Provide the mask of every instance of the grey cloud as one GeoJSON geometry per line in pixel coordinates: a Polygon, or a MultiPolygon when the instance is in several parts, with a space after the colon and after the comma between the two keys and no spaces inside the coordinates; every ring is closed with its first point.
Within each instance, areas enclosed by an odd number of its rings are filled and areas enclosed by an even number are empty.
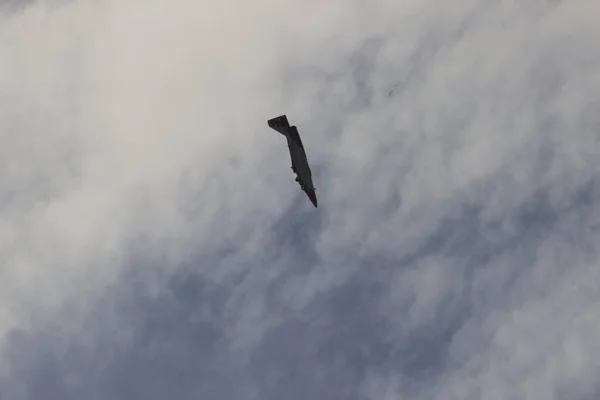
{"type": "Polygon", "coordinates": [[[521,3],[461,0],[444,6],[432,1],[376,2],[341,1],[284,3],[271,1],[202,4],[185,0],[170,1],[36,2],[0,14],[0,138],[1,142],[0,275],[0,390],[4,398],[220,398],[468,399],[472,398],[587,399],[598,394],[597,246],[598,240],[598,53],[592,39],[598,35],[598,5],[573,2],[521,3]],[[293,182],[284,142],[266,127],[267,118],[286,112],[301,129],[318,192],[320,208],[312,209],[293,182]]]}

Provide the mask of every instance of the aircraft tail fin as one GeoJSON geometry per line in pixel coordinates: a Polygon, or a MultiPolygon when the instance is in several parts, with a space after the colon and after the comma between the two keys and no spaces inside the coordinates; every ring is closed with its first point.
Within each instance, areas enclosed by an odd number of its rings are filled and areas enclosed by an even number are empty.
{"type": "Polygon", "coordinates": [[[276,117],[267,121],[270,128],[271,128],[277,131],[283,135],[287,135],[287,133],[290,128],[289,122],[288,121],[286,115],[282,115],[277,117],[276,117]]]}

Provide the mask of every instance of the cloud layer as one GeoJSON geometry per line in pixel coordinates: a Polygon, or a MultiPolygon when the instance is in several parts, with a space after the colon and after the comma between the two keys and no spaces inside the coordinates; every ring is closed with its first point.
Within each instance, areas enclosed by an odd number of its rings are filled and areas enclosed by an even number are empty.
{"type": "Polygon", "coordinates": [[[268,0],[223,2],[85,0],[69,2],[38,2],[0,8],[0,265],[0,389],[5,399],[152,399],[156,398],[287,399],[589,399],[597,397],[600,349],[599,242],[600,56],[595,40],[600,34],[600,8],[592,2],[502,2],[461,0],[445,6],[433,1],[342,1],[282,3],[268,0]],[[285,113],[299,127],[313,170],[320,207],[315,210],[294,183],[284,140],[266,127],[266,119],[285,113]]]}

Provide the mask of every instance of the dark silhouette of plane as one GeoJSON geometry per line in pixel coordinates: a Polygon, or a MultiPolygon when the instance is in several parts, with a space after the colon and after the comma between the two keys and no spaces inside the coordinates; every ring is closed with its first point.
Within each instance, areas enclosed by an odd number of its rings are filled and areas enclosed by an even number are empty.
{"type": "Polygon", "coordinates": [[[315,207],[317,207],[317,200],[314,186],[312,180],[312,174],[303,145],[296,126],[290,126],[287,119],[286,114],[281,116],[268,120],[268,126],[286,137],[290,154],[293,172],[297,175],[296,180],[299,184],[301,188],[307,195],[315,207]]]}

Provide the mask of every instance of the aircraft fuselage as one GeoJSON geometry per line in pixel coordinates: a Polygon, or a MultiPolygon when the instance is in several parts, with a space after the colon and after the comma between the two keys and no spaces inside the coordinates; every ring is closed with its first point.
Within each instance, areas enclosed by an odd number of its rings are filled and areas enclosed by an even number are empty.
{"type": "Polygon", "coordinates": [[[301,189],[305,192],[315,207],[317,207],[317,202],[314,185],[312,179],[312,174],[303,145],[296,126],[290,126],[285,116],[281,116],[268,121],[269,126],[286,137],[292,165],[292,169],[297,175],[296,181],[300,184],[301,189]]]}

